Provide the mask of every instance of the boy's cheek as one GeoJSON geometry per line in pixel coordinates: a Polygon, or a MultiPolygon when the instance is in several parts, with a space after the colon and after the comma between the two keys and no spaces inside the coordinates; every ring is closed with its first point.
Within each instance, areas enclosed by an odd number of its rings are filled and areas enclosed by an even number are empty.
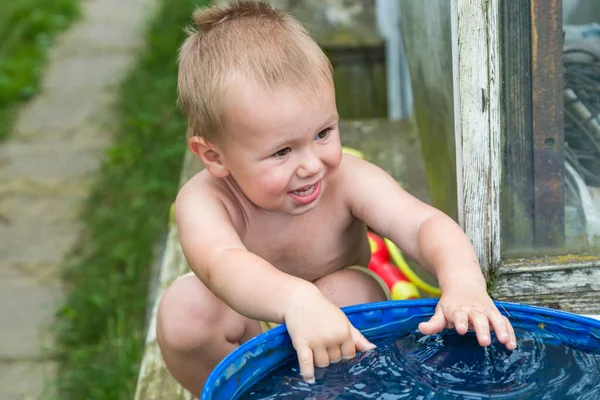
{"type": "Polygon", "coordinates": [[[288,181],[269,176],[263,176],[255,181],[255,185],[254,189],[258,195],[266,197],[270,197],[279,195],[283,192],[287,193],[288,189],[288,181]]]}
{"type": "Polygon", "coordinates": [[[329,162],[327,163],[328,171],[330,174],[336,171],[340,166],[342,161],[343,155],[341,148],[340,148],[339,152],[333,152],[328,158],[329,162]]]}

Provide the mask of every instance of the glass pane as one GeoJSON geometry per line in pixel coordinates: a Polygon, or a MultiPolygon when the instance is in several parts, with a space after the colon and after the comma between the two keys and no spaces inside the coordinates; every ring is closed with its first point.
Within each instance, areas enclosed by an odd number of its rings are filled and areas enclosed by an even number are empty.
{"type": "Polygon", "coordinates": [[[513,2],[514,7],[503,5],[505,101],[505,115],[506,127],[503,139],[502,226],[504,257],[565,254],[571,253],[600,255],[600,2],[596,0],[562,0],[562,15],[551,15],[561,8],[557,0],[532,2],[537,5],[526,11],[513,2]],[[564,30],[564,43],[559,31],[560,25],[564,30]]]}
{"type": "Polygon", "coordinates": [[[565,207],[566,217],[566,233],[568,237],[587,239],[597,244],[600,236],[600,2],[596,0],[563,0],[563,20],[565,35],[563,52],[565,71],[564,77],[565,121],[565,175],[567,202],[565,207]]]}

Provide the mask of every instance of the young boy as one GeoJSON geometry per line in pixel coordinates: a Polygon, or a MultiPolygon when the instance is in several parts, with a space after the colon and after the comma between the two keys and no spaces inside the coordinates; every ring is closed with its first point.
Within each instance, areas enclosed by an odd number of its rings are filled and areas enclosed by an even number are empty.
{"type": "Polygon", "coordinates": [[[423,335],[454,327],[461,334],[475,329],[480,345],[490,345],[490,327],[510,350],[517,346],[510,322],[499,313],[486,291],[486,285],[470,241],[452,219],[406,193],[388,174],[370,163],[342,153],[331,68],[325,55],[296,20],[262,2],[245,2],[199,10],[194,15],[195,28],[181,48],[179,64],[179,101],[189,120],[189,147],[206,167],[181,189],[176,201],[176,218],[182,249],[193,273],[178,279],[163,295],[158,312],[158,338],[165,362],[173,376],[187,389],[197,395],[213,367],[227,354],[262,331],[260,320],[286,324],[299,360],[300,372],[306,381],[314,382],[314,367],[323,367],[374,348],[350,323],[339,307],[387,299],[384,290],[365,268],[370,258],[366,226],[391,240],[436,276],[443,293],[433,317],[418,326],[423,335]]]}

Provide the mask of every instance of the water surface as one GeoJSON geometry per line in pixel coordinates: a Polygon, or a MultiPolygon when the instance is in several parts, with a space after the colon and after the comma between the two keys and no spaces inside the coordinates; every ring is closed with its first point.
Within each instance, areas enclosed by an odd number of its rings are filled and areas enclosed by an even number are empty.
{"type": "Polygon", "coordinates": [[[544,331],[533,332],[516,329],[518,348],[514,351],[509,351],[493,337],[492,345],[486,348],[480,347],[473,333],[461,336],[454,331],[445,331],[436,335],[424,336],[415,331],[400,337],[386,337],[373,341],[379,346],[375,350],[361,354],[352,360],[316,370],[316,383],[312,385],[305,384],[299,376],[296,359],[292,359],[279,367],[244,393],[238,399],[383,399],[571,399],[600,400],[600,353],[573,348],[562,343],[558,336],[544,331]]]}

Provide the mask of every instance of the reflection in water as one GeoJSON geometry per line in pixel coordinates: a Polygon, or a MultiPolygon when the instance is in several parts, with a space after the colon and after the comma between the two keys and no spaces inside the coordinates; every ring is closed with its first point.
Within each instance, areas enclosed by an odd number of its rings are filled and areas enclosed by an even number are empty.
{"type": "Polygon", "coordinates": [[[488,348],[480,347],[473,333],[461,336],[450,330],[437,335],[423,336],[415,332],[396,339],[389,338],[377,341],[378,348],[371,352],[362,354],[349,362],[336,364],[324,369],[317,369],[317,382],[310,386],[300,379],[295,360],[288,362],[242,395],[241,399],[462,399],[564,399],[600,399],[600,354],[574,349],[563,344],[558,337],[548,333],[517,330],[518,349],[512,352],[508,351],[497,340],[488,348]]]}

